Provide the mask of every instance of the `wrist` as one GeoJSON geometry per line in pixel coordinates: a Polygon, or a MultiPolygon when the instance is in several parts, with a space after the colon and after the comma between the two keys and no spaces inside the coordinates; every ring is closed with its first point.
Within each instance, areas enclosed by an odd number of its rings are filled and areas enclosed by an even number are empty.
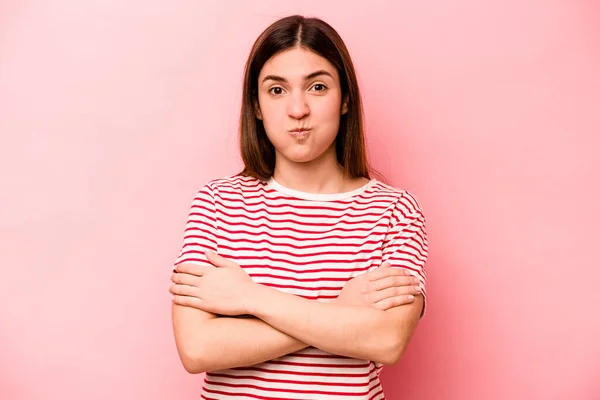
{"type": "Polygon", "coordinates": [[[259,283],[251,282],[248,286],[245,291],[244,298],[244,307],[247,314],[255,316],[259,309],[261,302],[262,294],[265,287],[259,283]]]}

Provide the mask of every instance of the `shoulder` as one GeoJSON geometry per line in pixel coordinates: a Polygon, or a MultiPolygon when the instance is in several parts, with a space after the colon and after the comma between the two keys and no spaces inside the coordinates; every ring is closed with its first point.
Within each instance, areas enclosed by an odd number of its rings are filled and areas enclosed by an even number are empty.
{"type": "Polygon", "coordinates": [[[373,187],[376,193],[390,197],[395,204],[395,208],[400,210],[405,214],[423,214],[423,206],[416,194],[406,189],[393,186],[377,180],[373,187]]]}
{"type": "Polygon", "coordinates": [[[210,192],[214,196],[218,194],[221,195],[227,193],[242,193],[248,191],[254,191],[266,184],[265,182],[250,176],[235,175],[231,175],[209,180],[200,190],[200,191],[210,192]]]}

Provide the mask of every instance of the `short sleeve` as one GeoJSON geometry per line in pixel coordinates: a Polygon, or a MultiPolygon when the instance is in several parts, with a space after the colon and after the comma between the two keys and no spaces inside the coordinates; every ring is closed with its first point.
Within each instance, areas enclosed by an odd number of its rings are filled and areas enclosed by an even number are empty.
{"type": "Polygon", "coordinates": [[[383,257],[382,262],[389,261],[392,267],[404,268],[408,270],[411,274],[419,279],[424,299],[424,303],[420,318],[424,317],[426,309],[426,264],[428,252],[427,238],[425,220],[420,204],[416,197],[405,190],[402,195],[398,200],[394,208],[385,240],[383,246],[383,257]]]}
{"type": "Polygon", "coordinates": [[[190,263],[204,265],[211,265],[206,258],[204,254],[206,250],[217,251],[217,222],[214,191],[208,184],[199,190],[192,202],[189,212],[185,228],[182,247],[179,255],[174,263],[174,267],[182,263],[190,263]]]}

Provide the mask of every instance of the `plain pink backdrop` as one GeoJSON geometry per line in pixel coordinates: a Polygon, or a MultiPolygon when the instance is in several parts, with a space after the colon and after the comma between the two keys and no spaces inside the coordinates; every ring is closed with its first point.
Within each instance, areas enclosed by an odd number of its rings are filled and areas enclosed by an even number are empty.
{"type": "Polygon", "coordinates": [[[243,65],[255,37],[275,19],[293,13],[321,17],[333,25],[346,41],[357,69],[365,106],[369,151],[373,164],[396,186],[412,190],[423,203],[429,229],[429,309],[401,363],[384,371],[384,383],[389,400],[600,399],[600,312],[598,259],[600,110],[600,6],[595,1],[495,1],[455,0],[423,2],[261,1],[68,1],[0,1],[0,266],[0,396],[3,400],[64,399],[197,399],[202,377],[185,374],[177,356],[171,331],[169,281],[171,266],[178,253],[188,208],[195,193],[207,180],[236,173],[241,166],[237,151],[237,124],[243,65]]]}

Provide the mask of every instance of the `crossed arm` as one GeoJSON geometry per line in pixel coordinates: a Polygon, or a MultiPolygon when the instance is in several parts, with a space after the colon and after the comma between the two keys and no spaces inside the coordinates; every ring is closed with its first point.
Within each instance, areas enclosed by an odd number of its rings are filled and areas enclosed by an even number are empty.
{"type": "Polygon", "coordinates": [[[395,364],[403,353],[417,325],[423,304],[423,295],[416,295],[413,302],[383,311],[375,308],[328,303],[309,300],[257,284],[244,286],[249,289],[242,296],[248,300],[246,312],[256,318],[216,317],[215,313],[208,312],[185,304],[185,300],[173,305],[173,322],[177,348],[184,367],[190,374],[258,364],[312,346],[335,354],[387,364],[395,364]]]}

